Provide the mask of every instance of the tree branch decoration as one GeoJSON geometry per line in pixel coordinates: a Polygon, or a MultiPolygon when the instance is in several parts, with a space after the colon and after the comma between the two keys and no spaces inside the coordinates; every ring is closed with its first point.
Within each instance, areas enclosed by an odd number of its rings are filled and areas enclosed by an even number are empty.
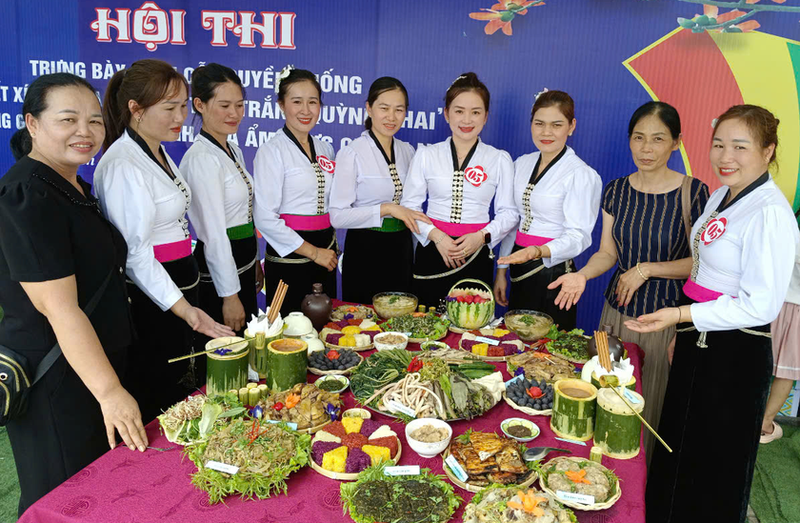
{"type": "Polygon", "coordinates": [[[761,0],[718,1],[708,0],[679,0],[679,1],[703,5],[704,11],[702,15],[695,15],[693,19],[677,18],[678,25],[695,33],[702,33],[708,31],[712,31],[728,33],[741,33],[753,31],[760,27],[759,22],[750,18],[760,12],[765,11],[796,12],[800,13],[800,7],[778,5],[774,4],[782,4],[787,0],[772,0],[773,4],[758,4],[761,0]],[[719,11],[720,7],[733,10],[720,14],[719,11]]]}
{"type": "Polygon", "coordinates": [[[491,35],[501,29],[504,34],[508,36],[512,35],[511,21],[518,15],[525,15],[529,7],[537,7],[545,5],[545,0],[512,1],[501,0],[490,8],[482,8],[480,12],[474,12],[469,14],[469,18],[488,22],[484,28],[486,34],[491,35]]]}

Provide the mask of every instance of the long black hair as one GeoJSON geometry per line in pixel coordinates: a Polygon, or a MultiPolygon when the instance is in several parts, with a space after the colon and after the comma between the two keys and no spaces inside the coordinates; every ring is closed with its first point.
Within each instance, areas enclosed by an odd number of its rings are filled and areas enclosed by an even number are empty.
{"type": "MultiPolygon", "coordinates": [[[[372,83],[369,89],[367,101],[367,104],[371,107],[377,99],[382,93],[397,89],[401,91],[405,98],[406,109],[408,106],[409,100],[407,91],[401,81],[392,77],[385,76],[377,79],[372,83]]],[[[368,116],[365,121],[365,129],[370,130],[372,126],[371,118],[368,116]]]]}

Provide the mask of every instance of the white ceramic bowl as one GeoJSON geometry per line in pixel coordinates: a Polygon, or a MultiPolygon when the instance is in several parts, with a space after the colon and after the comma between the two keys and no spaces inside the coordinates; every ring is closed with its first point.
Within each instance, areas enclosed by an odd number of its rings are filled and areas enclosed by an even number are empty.
{"type": "Polygon", "coordinates": [[[372,415],[370,411],[360,408],[352,408],[345,410],[342,414],[342,418],[348,417],[352,417],[364,419],[371,419],[372,415]]]}
{"type": "Polygon", "coordinates": [[[310,319],[304,316],[302,312],[291,312],[284,320],[286,327],[283,334],[287,337],[300,337],[309,334],[313,332],[313,325],[310,319]]]}
{"type": "Polygon", "coordinates": [[[302,335],[301,339],[307,343],[309,353],[325,350],[325,346],[318,336],[313,334],[302,335]]]}
{"type": "Polygon", "coordinates": [[[375,336],[373,341],[375,348],[379,351],[385,350],[400,349],[405,349],[408,343],[408,337],[406,334],[397,332],[385,332],[375,336]],[[380,341],[382,337],[384,337],[388,334],[390,334],[402,337],[403,341],[398,344],[383,343],[380,341]]]}
{"type": "Polygon", "coordinates": [[[337,390],[327,391],[333,393],[340,393],[344,391],[348,388],[350,383],[348,377],[341,375],[326,375],[316,380],[314,384],[318,387],[322,382],[327,381],[331,381],[335,380],[340,382],[344,382],[344,387],[337,390]]]}
{"type": "Polygon", "coordinates": [[[406,425],[405,433],[407,442],[412,449],[423,458],[431,458],[443,452],[448,446],[452,437],[452,429],[447,422],[433,418],[420,418],[412,421],[406,425]],[[410,434],[425,425],[432,425],[437,428],[446,428],[448,435],[444,440],[438,442],[430,443],[422,442],[414,439],[410,434]]]}
{"type": "Polygon", "coordinates": [[[507,418],[501,422],[501,429],[506,436],[520,442],[529,442],[536,438],[540,433],[539,427],[531,421],[523,418],[514,417],[512,418],[507,418]],[[531,431],[531,436],[523,438],[517,437],[506,431],[511,425],[521,425],[527,428],[531,431]]]}

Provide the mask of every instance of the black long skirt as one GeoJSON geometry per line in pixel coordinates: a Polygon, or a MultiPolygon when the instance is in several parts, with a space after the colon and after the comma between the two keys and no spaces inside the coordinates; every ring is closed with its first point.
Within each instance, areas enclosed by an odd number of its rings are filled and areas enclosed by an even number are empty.
{"type": "Polygon", "coordinates": [[[353,229],[347,231],[342,268],[342,290],[343,300],[349,302],[371,304],[374,294],[389,291],[412,292],[413,247],[410,231],[384,232],[367,229],[353,229]]]}
{"type": "MultiPolygon", "coordinates": [[[[194,358],[174,363],[167,363],[168,359],[194,352],[194,333],[187,323],[169,310],[163,311],[143,292],[134,284],[128,283],[132,314],[138,337],[130,352],[129,363],[125,380],[126,387],[137,401],[145,424],[205,383],[205,358],[194,358]]],[[[193,307],[199,304],[199,276],[197,260],[191,255],[180,259],[162,263],[173,281],[182,291],[184,297],[193,307]]]]}
{"type": "MultiPolygon", "coordinates": [[[[573,307],[569,310],[560,310],[555,304],[555,300],[561,288],[551,290],[547,288],[550,283],[565,273],[574,271],[574,263],[570,260],[549,268],[545,267],[534,274],[518,282],[510,282],[509,297],[509,309],[530,309],[549,314],[562,330],[570,330],[576,327],[577,316],[577,308],[573,307]]],[[[518,278],[542,266],[544,262],[540,259],[529,261],[523,264],[510,265],[509,272],[511,278],[518,278]]],[[[515,244],[512,253],[525,248],[515,244]]]]}
{"type": "MultiPolygon", "coordinates": [[[[231,248],[235,264],[239,273],[240,290],[238,296],[243,306],[245,313],[245,322],[250,321],[252,315],[257,315],[257,294],[255,290],[256,279],[257,247],[257,242],[255,236],[253,237],[230,241],[231,248]]],[[[213,283],[204,254],[204,242],[198,241],[195,248],[194,254],[197,260],[200,274],[199,295],[199,307],[219,323],[224,323],[222,311],[223,299],[218,295],[213,283]]],[[[211,339],[198,333],[198,348],[204,347],[206,342],[211,339]]],[[[244,327],[236,335],[243,336],[244,327]]]]}
{"type": "MultiPolygon", "coordinates": [[[[705,348],[698,347],[699,332],[678,332],[672,365],[658,431],[674,452],[670,454],[660,444],[656,446],[650,467],[646,493],[647,523],[683,523],[691,521],[745,522],[763,418],[769,393],[772,364],[771,340],[766,337],[735,330],[706,333],[705,348]]],[[[766,325],[751,330],[768,333],[770,327],[766,325]]]]}
{"type": "MultiPolygon", "coordinates": [[[[325,294],[332,298],[337,296],[336,270],[331,271],[311,261],[303,263],[282,263],[273,259],[279,257],[278,253],[267,243],[267,257],[265,263],[265,284],[267,305],[271,302],[279,281],[282,279],[289,287],[280,312],[284,318],[292,311],[300,311],[302,299],[307,295],[312,293],[314,283],[321,283],[325,294]]],[[[321,231],[296,231],[304,240],[319,248],[328,249],[336,249],[335,244],[331,246],[335,237],[335,232],[332,227],[321,231]]],[[[305,257],[292,253],[285,257],[286,260],[301,260],[305,257]]]]}
{"type": "Polygon", "coordinates": [[[493,285],[494,260],[489,257],[490,251],[486,245],[482,246],[476,258],[466,266],[462,265],[457,272],[444,277],[427,279],[419,277],[440,274],[451,271],[445,264],[433,241],[424,247],[417,245],[413,269],[413,293],[419,298],[419,303],[428,306],[439,306],[441,301],[446,297],[453,285],[463,279],[477,279],[487,284],[490,290],[493,285]]]}
{"type": "MultiPolygon", "coordinates": [[[[80,471],[109,450],[102,412],[97,401],[64,357],[60,356],[36,385],[30,389],[26,414],[10,422],[7,427],[19,479],[21,494],[18,507],[19,516],[40,498],[80,471]]],[[[105,347],[106,356],[118,376],[122,376],[125,371],[128,348],[109,349],[105,347]]]]}

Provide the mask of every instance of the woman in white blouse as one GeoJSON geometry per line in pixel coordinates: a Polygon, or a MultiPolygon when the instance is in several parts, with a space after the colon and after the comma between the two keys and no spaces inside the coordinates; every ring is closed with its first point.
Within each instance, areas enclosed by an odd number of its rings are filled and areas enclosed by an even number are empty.
{"type": "Polygon", "coordinates": [[[419,211],[427,199],[427,215],[433,223],[419,222],[418,245],[415,253],[414,268],[414,292],[424,305],[439,305],[455,282],[465,278],[475,278],[484,282],[491,288],[493,280],[494,258],[492,248],[517,225],[517,217],[513,196],[513,163],[508,153],[485,144],[478,137],[487,121],[490,97],[488,89],[473,72],[458,77],[446,91],[444,114],[453,135],[445,141],[425,147],[420,146],[412,162],[401,202],[404,207],[419,211]],[[489,220],[489,209],[494,199],[495,219],[489,220]]]}
{"type": "Polygon", "coordinates": [[[394,138],[404,121],[408,105],[408,94],[402,83],[393,77],[381,77],[373,82],[369,90],[366,106],[368,117],[365,123],[366,131],[337,153],[336,169],[331,190],[330,203],[331,224],[337,229],[347,229],[342,266],[342,296],[345,301],[359,303],[371,303],[374,295],[383,291],[411,292],[413,253],[411,232],[420,233],[416,220],[426,223],[432,223],[422,212],[410,210],[399,205],[414,150],[410,144],[394,138]],[[376,255],[380,258],[380,263],[375,262],[376,255]]]}
{"type": "Polygon", "coordinates": [[[322,283],[324,291],[330,296],[337,296],[336,278],[337,254],[335,232],[331,224],[328,210],[329,196],[334,168],[334,152],[332,146],[310,134],[319,119],[321,107],[321,88],[314,74],[310,71],[288,67],[281,71],[277,85],[278,102],[286,118],[286,125],[258,149],[254,162],[254,176],[255,194],[254,213],[255,225],[267,241],[265,268],[265,284],[267,295],[271,297],[281,279],[289,286],[281,311],[283,315],[299,309],[304,296],[311,293],[313,283],[322,283]]]}
{"type": "Polygon", "coordinates": [[[597,172],[580,159],[566,142],[575,130],[574,101],[565,91],[544,91],[537,96],[531,112],[531,133],[534,144],[539,151],[521,156],[515,161],[514,194],[515,202],[520,221],[516,234],[509,234],[501,244],[499,264],[494,287],[496,302],[511,309],[534,309],[549,314],[562,329],[572,330],[576,322],[576,308],[562,310],[554,303],[559,290],[548,290],[548,285],[561,275],[575,270],[572,259],[591,246],[591,235],[599,210],[603,182],[597,172]],[[510,278],[510,296],[507,300],[507,264],[512,264],[510,278]]]}
{"type": "Polygon", "coordinates": [[[769,174],[770,164],[775,160],[778,120],[766,109],[750,105],[734,106],[719,117],[714,129],[710,159],[722,187],[714,192],[692,230],[692,271],[683,291],[696,303],[661,309],[625,323],[630,329],[641,332],[657,331],[681,323],[691,323],[688,329],[679,327],[666,396],[659,427],[661,435],[672,448],[672,453],[657,445],[652,461],[647,486],[647,521],[651,522],[716,521],[744,522],[772,370],[772,354],[769,323],[777,317],[786,296],[793,269],[796,250],[800,238],[790,205],[769,174]],[[704,481],[710,462],[719,481],[704,481]],[[721,427],[733,428],[716,439],[721,427]]]}
{"type": "Polygon", "coordinates": [[[257,245],[253,222],[253,184],[241,151],[236,144],[228,140],[228,136],[236,134],[244,113],[244,93],[240,78],[232,69],[215,62],[193,70],[191,81],[191,95],[196,114],[203,118],[201,131],[181,161],[180,169],[192,191],[192,201],[188,213],[198,239],[195,250],[200,272],[200,306],[216,320],[239,332],[243,331],[246,322],[257,310],[256,296],[258,289],[257,281],[263,284],[263,275],[257,259],[257,245]]]}
{"type": "Polygon", "coordinates": [[[216,322],[196,306],[199,277],[197,263],[193,255],[186,216],[191,200],[191,193],[179,170],[161,145],[161,141],[176,141],[187,113],[187,87],[185,79],[168,63],[157,60],[141,60],[115,74],[107,86],[103,107],[106,132],[103,155],[94,173],[95,189],[104,213],[120,231],[128,244],[127,273],[129,280],[128,290],[138,339],[131,351],[126,380],[127,386],[139,403],[143,420],[150,420],[205,382],[204,358],[196,358],[173,364],[166,363],[169,358],[193,352],[193,329],[211,337],[233,335],[232,329],[216,322]]]}

